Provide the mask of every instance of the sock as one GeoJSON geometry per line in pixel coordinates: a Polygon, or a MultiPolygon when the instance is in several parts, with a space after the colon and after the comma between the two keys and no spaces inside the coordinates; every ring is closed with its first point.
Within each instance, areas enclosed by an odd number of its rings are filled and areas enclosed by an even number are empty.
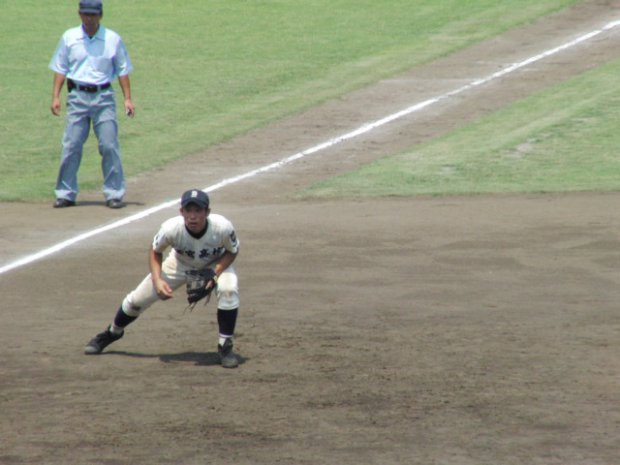
{"type": "Polygon", "coordinates": [[[226,310],[218,309],[217,313],[217,317],[219,330],[219,344],[223,345],[226,339],[233,337],[235,329],[238,312],[238,309],[226,310]]]}
{"type": "Polygon", "coordinates": [[[125,327],[137,319],[137,317],[129,316],[123,311],[121,306],[118,310],[115,317],[113,322],[110,327],[110,332],[117,335],[122,333],[125,327]]]}

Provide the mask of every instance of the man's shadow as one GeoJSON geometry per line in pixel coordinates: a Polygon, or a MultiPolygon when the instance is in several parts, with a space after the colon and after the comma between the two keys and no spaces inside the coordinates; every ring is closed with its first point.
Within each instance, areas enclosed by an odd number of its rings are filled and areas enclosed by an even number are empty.
{"type": "MultiPolygon", "coordinates": [[[[197,366],[218,366],[221,364],[219,354],[216,352],[186,352],[170,354],[150,354],[122,351],[107,351],[100,355],[119,355],[137,358],[158,358],[165,363],[173,363],[178,362],[185,363],[190,362],[197,366]]],[[[236,354],[240,365],[245,363],[246,359],[236,354]]]]}
{"type": "MultiPolygon", "coordinates": [[[[77,201],[75,207],[86,207],[99,206],[106,207],[106,201],[91,200],[81,200],[77,201]]],[[[123,208],[130,206],[134,206],[141,207],[146,205],[142,202],[123,201],[123,208]]]]}

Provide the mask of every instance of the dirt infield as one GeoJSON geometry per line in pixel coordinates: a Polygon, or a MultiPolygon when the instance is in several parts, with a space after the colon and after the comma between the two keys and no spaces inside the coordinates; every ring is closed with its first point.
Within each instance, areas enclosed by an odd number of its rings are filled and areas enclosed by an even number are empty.
{"type": "MultiPolygon", "coordinates": [[[[213,209],[233,220],[243,247],[236,265],[241,280],[242,298],[236,343],[243,364],[234,371],[216,366],[217,327],[213,305],[185,313],[183,296],[153,306],[103,356],[84,357],[82,346],[111,320],[122,298],[147,273],[147,248],[160,222],[176,213],[174,208],[80,243],[50,257],[1,275],[0,376],[0,465],[270,464],[609,465],[620,464],[620,356],[620,273],[620,194],[543,195],[332,201],[294,201],[297,188],[432,138],[526,95],[617,57],[620,38],[617,32],[579,46],[466,95],[285,168],[212,193],[213,209]]],[[[176,197],[187,187],[203,187],[296,152],[369,121],[554,46],[620,17],[620,2],[594,1],[527,27],[234,140],[161,171],[129,181],[128,207],[119,211],[104,208],[98,192],[82,193],[79,207],[58,211],[46,205],[1,205],[0,266],[74,235],[176,197]]]]}

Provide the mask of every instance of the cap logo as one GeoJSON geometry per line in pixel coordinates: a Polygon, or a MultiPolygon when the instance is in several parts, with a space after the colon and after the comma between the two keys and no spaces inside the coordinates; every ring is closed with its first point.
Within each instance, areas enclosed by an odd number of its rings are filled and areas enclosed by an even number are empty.
{"type": "Polygon", "coordinates": [[[192,191],[191,197],[194,198],[198,196],[198,192],[194,190],[195,191],[192,191]]]}

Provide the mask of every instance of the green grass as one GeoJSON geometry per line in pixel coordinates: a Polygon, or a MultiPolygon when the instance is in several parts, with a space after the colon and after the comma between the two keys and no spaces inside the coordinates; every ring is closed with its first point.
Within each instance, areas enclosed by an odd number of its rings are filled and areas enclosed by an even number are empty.
{"type": "MultiPolygon", "coordinates": [[[[120,116],[121,143],[126,174],[132,176],[182,157],[387,76],[437,58],[572,4],[576,0],[442,0],[385,0],[237,1],[225,0],[172,2],[161,0],[105,0],[103,24],[121,33],[126,42],[136,69],[131,81],[138,116],[132,121],[120,116]]],[[[78,24],[77,0],[1,0],[3,31],[0,52],[0,94],[4,103],[0,106],[0,201],[37,201],[53,197],[53,188],[58,167],[64,119],[50,116],[52,73],[46,67],[63,30],[78,24]]],[[[100,188],[101,177],[95,139],[91,134],[79,175],[81,190],[100,188]]]]}
{"type": "Polygon", "coordinates": [[[620,96],[617,91],[617,77],[620,73],[620,59],[601,67],[588,72],[562,84],[513,104],[447,136],[364,167],[360,170],[325,181],[304,192],[305,196],[322,197],[406,196],[419,195],[457,195],[481,193],[511,193],[577,191],[620,191],[620,132],[617,127],[620,120],[620,96]]]}

